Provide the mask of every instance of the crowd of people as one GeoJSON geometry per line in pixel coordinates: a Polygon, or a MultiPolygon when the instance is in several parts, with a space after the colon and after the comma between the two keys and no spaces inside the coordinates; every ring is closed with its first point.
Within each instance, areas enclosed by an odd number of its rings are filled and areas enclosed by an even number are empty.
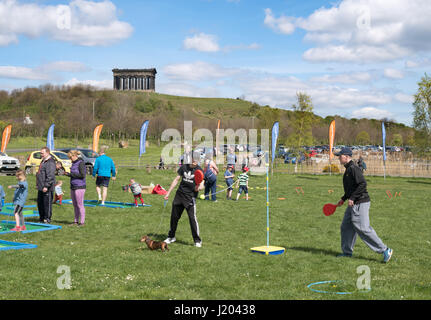
{"type": "MultiPolygon", "coordinates": [[[[62,204],[63,192],[62,187],[63,181],[56,181],[56,163],[48,147],[43,147],[40,151],[41,157],[41,161],[36,174],[37,205],[39,216],[39,222],[43,224],[51,224],[53,204],[57,203],[62,204]]],[[[70,172],[66,172],[65,175],[70,178],[70,192],[75,216],[72,225],[81,226],[85,226],[85,207],[84,202],[86,187],[86,167],[81,155],[80,151],[72,150],[67,154],[71,162],[70,172]]],[[[110,179],[115,180],[116,176],[116,172],[114,163],[111,158],[105,155],[105,150],[101,149],[100,156],[96,159],[93,171],[93,178],[96,178],[96,189],[99,199],[100,204],[104,206],[107,195],[110,179]]],[[[29,187],[27,181],[25,171],[19,170],[15,173],[17,180],[17,184],[8,186],[9,189],[15,189],[14,194],[13,202],[16,225],[12,230],[17,232],[26,230],[23,211],[29,192],[29,187]]],[[[5,193],[3,187],[0,185],[0,199],[1,197],[0,212],[5,203],[5,193]]]]}
{"type": "MultiPolygon", "coordinates": [[[[355,162],[352,158],[352,149],[345,147],[335,154],[346,169],[343,178],[344,194],[336,205],[340,207],[348,203],[341,226],[341,247],[342,251],[339,257],[352,257],[355,243],[358,235],[372,250],[383,255],[383,261],[388,263],[394,251],[385,244],[370,225],[369,215],[370,199],[367,190],[367,184],[363,174],[366,166],[362,158],[355,162]]],[[[217,202],[217,180],[220,170],[214,161],[211,153],[206,156],[201,168],[202,159],[201,153],[188,150],[182,157],[182,161],[176,175],[164,197],[165,202],[179,183],[172,203],[169,232],[165,242],[169,244],[176,241],[176,232],[179,221],[185,209],[188,215],[192,236],[196,247],[201,247],[202,243],[196,209],[196,201],[199,191],[204,190],[204,199],[217,202]],[[202,182],[196,183],[197,170],[204,177],[202,182]]],[[[62,182],[55,183],[56,164],[50,153],[49,148],[45,147],[41,149],[42,160],[36,174],[37,204],[41,223],[51,223],[52,213],[52,204],[57,202],[62,203],[62,182]]],[[[72,163],[70,173],[65,173],[70,179],[71,196],[75,215],[72,225],[85,226],[85,211],[84,200],[86,188],[86,168],[78,150],[70,150],[68,156],[72,163]]],[[[103,148],[95,163],[92,175],[96,180],[96,188],[99,203],[104,206],[107,195],[110,180],[116,181],[116,170],[113,160],[105,154],[103,148]]],[[[227,158],[227,166],[223,177],[226,184],[226,200],[232,200],[233,186],[238,182],[238,192],[235,200],[238,201],[240,196],[244,192],[246,200],[249,200],[248,192],[249,170],[243,163],[241,172],[235,182],[235,168],[237,160],[234,152],[230,149],[227,158]]],[[[12,231],[22,231],[26,230],[23,212],[29,191],[24,170],[18,170],[16,174],[17,184],[8,186],[9,189],[15,189],[13,201],[16,224],[12,231]]],[[[134,180],[130,178],[129,190],[133,195],[136,208],[139,200],[144,207],[141,185],[134,180]]],[[[0,211],[4,204],[5,194],[4,189],[0,185],[0,211]]]]}

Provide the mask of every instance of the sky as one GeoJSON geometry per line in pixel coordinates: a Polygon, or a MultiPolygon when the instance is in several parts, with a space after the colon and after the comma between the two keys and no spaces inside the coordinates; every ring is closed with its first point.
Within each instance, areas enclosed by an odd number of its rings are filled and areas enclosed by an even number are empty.
{"type": "Polygon", "coordinates": [[[340,0],[336,1],[310,0],[119,0],[104,1],[68,0],[50,1],[0,0],[0,89],[9,91],[47,84],[62,85],[89,84],[102,89],[113,88],[112,68],[157,68],[156,92],[181,96],[223,98],[239,98],[256,103],[289,110],[296,101],[296,94],[302,92],[311,96],[315,114],[324,117],[337,115],[348,118],[388,119],[411,126],[413,122],[413,96],[418,89],[417,84],[426,73],[431,74],[431,22],[431,0],[340,0]]]}

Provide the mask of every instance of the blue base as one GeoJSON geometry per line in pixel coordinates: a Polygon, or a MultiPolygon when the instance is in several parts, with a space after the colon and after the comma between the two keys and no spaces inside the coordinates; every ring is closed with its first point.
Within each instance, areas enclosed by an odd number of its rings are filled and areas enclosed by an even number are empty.
{"type": "MultiPolygon", "coordinates": [[[[60,226],[47,224],[37,223],[26,222],[26,226],[30,225],[33,226],[38,226],[41,228],[30,230],[20,231],[20,233],[25,234],[31,233],[38,232],[53,230],[57,230],[63,228],[60,226]]],[[[1,221],[1,223],[6,224],[10,224],[14,226],[15,226],[15,222],[13,221],[7,221],[3,220],[5,221],[1,221]]],[[[8,230],[10,231],[4,231],[0,232],[0,234],[3,234],[16,233],[16,231],[14,231],[8,230]]]]}
{"type": "Polygon", "coordinates": [[[3,245],[7,245],[7,247],[0,247],[0,251],[10,250],[29,249],[37,248],[37,245],[32,244],[18,243],[8,241],[0,240],[0,244],[3,245]]]}
{"type": "MultiPolygon", "coordinates": [[[[5,208],[4,206],[1,212],[0,210],[0,214],[6,216],[14,216],[14,207],[9,206],[5,206],[5,208]]],[[[39,214],[37,210],[32,210],[33,213],[31,214],[25,214],[24,212],[24,218],[40,217],[39,216],[39,214]]],[[[27,207],[24,207],[24,210],[28,210],[27,208],[33,207],[31,206],[27,207]]]]}
{"type": "MultiPolygon", "coordinates": [[[[126,208],[135,207],[134,203],[114,202],[109,201],[105,201],[105,205],[98,204],[98,200],[84,200],[84,206],[89,207],[99,207],[118,208],[126,208]]],[[[62,203],[67,204],[72,204],[72,200],[70,199],[66,199],[68,200],[63,200],[62,203]]],[[[144,207],[151,207],[151,205],[145,204],[144,203],[144,207]]],[[[143,205],[139,204],[141,208],[142,206],[143,205]]]]}

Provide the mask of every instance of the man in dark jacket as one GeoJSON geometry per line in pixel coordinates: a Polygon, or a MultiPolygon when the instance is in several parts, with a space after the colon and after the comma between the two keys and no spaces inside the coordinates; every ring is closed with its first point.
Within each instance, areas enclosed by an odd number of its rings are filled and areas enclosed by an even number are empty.
{"type": "Polygon", "coordinates": [[[40,164],[39,169],[36,175],[36,184],[38,192],[37,201],[38,209],[41,223],[50,223],[52,215],[52,208],[53,196],[55,185],[55,180],[56,164],[50,153],[50,149],[47,147],[42,147],[41,152],[42,160],[40,164]]]}
{"type": "Polygon", "coordinates": [[[383,254],[383,260],[386,264],[390,259],[392,255],[392,249],[386,246],[378,236],[375,231],[370,225],[369,217],[370,199],[367,189],[367,184],[361,169],[352,161],[352,150],[345,146],[340,152],[335,154],[339,158],[340,164],[344,165],[346,169],[343,178],[344,195],[343,195],[337,206],[341,206],[348,200],[348,206],[345,212],[341,227],[341,242],[342,254],[338,255],[341,257],[352,257],[353,250],[356,240],[358,234],[367,246],[377,253],[383,254]]]}

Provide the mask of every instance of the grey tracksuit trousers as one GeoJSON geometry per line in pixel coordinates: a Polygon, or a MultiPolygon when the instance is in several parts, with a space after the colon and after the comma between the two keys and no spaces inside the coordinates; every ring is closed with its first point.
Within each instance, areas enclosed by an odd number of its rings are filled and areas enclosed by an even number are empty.
{"type": "Polygon", "coordinates": [[[356,204],[352,207],[347,206],[341,226],[341,248],[343,253],[352,255],[357,236],[357,235],[374,251],[378,253],[383,253],[387,248],[387,247],[378,236],[373,228],[370,226],[369,215],[370,202],[356,204]]]}

